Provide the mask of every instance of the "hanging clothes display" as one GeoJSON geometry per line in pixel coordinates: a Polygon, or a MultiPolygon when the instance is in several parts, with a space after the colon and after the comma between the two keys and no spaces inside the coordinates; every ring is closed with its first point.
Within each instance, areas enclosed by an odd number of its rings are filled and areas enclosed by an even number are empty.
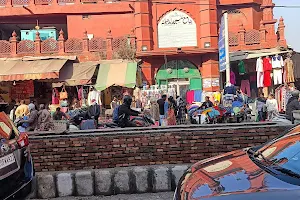
{"type": "Polygon", "coordinates": [[[263,60],[262,58],[258,58],[256,64],[257,80],[257,88],[261,88],[264,87],[264,71],[263,64],[263,60]]]}
{"type": "Polygon", "coordinates": [[[282,56],[278,55],[277,55],[273,57],[272,56],[272,61],[273,75],[274,85],[278,85],[282,84],[283,81],[282,80],[283,75],[282,74],[283,72],[282,68],[284,65],[284,64],[282,56]]]}
{"type": "Polygon", "coordinates": [[[138,87],[136,87],[133,92],[133,97],[134,95],[135,99],[139,99],[140,101],[141,97],[141,89],[138,87]]]}
{"type": "Polygon", "coordinates": [[[202,90],[194,90],[194,101],[197,102],[201,102],[202,100],[202,90]]]}
{"type": "Polygon", "coordinates": [[[219,92],[214,92],[213,95],[214,100],[219,102],[220,104],[221,102],[221,93],[219,92]]]}
{"type": "Polygon", "coordinates": [[[263,60],[263,64],[264,76],[263,80],[264,84],[263,82],[264,87],[270,87],[272,83],[271,82],[271,78],[272,64],[271,59],[269,57],[265,57],[263,60]]]}
{"type": "Polygon", "coordinates": [[[229,86],[225,87],[224,92],[224,94],[229,94],[236,95],[236,90],[234,85],[229,86]]]}
{"type": "Polygon", "coordinates": [[[86,105],[86,101],[87,97],[88,96],[86,91],[83,87],[82,85],[78,90],[78,100],[80,101],[80,105],[83,107],[87,106],[86,105]]]}
{"type": "Polygon", "coordinates": [[[193,101],[194,103],[194,91],[192,90],[193,91],[188,91],[186,94],[186,100],[188,104],[192,104],[193,101]]]}
{"type": "Polygon", "coordinates": [[[240,75],[244,75],[246,72],[245,68],[245,64],[244,61],[241,60],[238,64],[238,68],[239,72],[240,75]]]}
{"type": "Polygon", "coordinates": [[[293,62],[294,70],[294,77],[295,79],[299,79],[300,77],[300,53],[296,52],[294,52],[291,58],[293,62]]]}
{"type": "Polygon", "coordinates": [[[285,73],[285,77],[286,83],[291,83],[295,82],[294,73],[294,65],[292,60],[289,56],[285,61],[284,66],[285,73]]]}
{"type": "Polygon", "coordinates": [[[237,84],[236,83],[236,77],[234,72],[232,70],[230,73],[230,83],[233,85],[237,84]]]}
{"type": "Polygon", "coordinates": [[[100,92],[93,88],[89,93],[88,96],[88,104],[89,106],[93,104],[92,100],[93,101],[94,99],[96,103],[101,106],[102,104],[100,96],[100,92]]]}
{"type": "Polygon", "coordinates": [[[251,97],[250,83],[249,80],[242,80],[241,83],[241,88],[240,88],[243,92],[244,93],[249,97],[251,97]]]}
{"type": "Polygon", "coordinates": [[[252,75],[251,73],[249,80],[250,78],[250,84],[251,96],[258,96],[257,78],[255,73],[253,73],[252,75]],[[251,93],[253,92],[254,94],[251,93]]]}
{"type": "Polygon", "coordinates": [[[174,85],[169,85],[168,92],[168,97],[169,97],[173,96],[171,97],[176,98],[176,90],[174,85]]]}

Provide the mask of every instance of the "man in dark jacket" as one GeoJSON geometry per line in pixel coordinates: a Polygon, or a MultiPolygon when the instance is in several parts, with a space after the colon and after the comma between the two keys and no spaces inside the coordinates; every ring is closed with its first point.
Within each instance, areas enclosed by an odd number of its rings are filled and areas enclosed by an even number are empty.
{"type": "Polygon", "coordinates": [[[98,125],[98,121],[100,114],[101,110],[100,105],[97,104],[95,99],[92,100],[92,104],[88,109],[88,115],[89,119],[93,119],[95,120],[97,125],[98,125]]]}
{"type": "Polygon", "coordinates": [[[212,107],[213,107],[213,103],[210,101],[210,97],[206,96],[205,98],[205,102],[203,103],[201,107],[203,108],[201,109],[206,109],[212,107]]]}
{"type": "Polygon", "coordinates": [[[300,91],[297,90],[293,91],[292,96],[288,101],[286,108],[286,114],[289,120],[292,120],[290,121],[294,122],[293,113],[294,110],[300,110],[299,96],[299,92],[300,91]]]}
{"type": "Polygon", "coordinates": [[[123,128],[126,127],[135,127],[136,125],[130,122],[130,116],[137,116],[141,115],[140,112],[133,110],[130,108],[132,101],[132,97],[128,95],[126,95],[123,100],[123,104],[119,106],[118,111],[119,120],[118,121],[118,125],[123,128]]]}

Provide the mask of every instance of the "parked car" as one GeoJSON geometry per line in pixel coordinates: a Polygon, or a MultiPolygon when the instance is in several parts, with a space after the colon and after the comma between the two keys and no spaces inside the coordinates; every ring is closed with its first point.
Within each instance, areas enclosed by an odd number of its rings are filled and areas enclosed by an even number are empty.
{"type": "Polygon", "coordinates": [[[4,112],[1,112],[0,115],[0,199],[24,199],[31,193],[33,189],[32,184],[34,175],[34,171],[32,159],[29,149],[29,141],[27,133],[20,133],[14,124],[4,112]]]}
{"type": "Polygon", "coordinates": [[[203,160],[191,166],[180,179],[174,196],[174,200],[199,200],[203,199],[216,200],[267,200],[300,199],[300,125],[299,125],[261,146],[243,149],[224,154],[219,156],[203,160]]]}

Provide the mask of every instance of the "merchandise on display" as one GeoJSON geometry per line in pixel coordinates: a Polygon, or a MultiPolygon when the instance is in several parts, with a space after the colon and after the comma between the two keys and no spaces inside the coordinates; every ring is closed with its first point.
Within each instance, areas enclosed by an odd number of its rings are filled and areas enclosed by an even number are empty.
{"type": "Polygon", "coordinates": [[[263,80],[264,78],[263,83],[264,87],[270,87],[272,84],[271,77],[272,65],[271,58],[267,56],[267,58],[266,56],[263,60],[263,63],[264,76],[263,80]]]}
{"type": "Polygon", "coordinates": [[[257,88],[261,88],[264,87],[264,73],[263,60],[260,56],[257,60],[256,64],[257,80],[257,88]]]}
{"type": "Polygon", "coordinates": [[[294,65],[292,59],[289,57],[285,60],[284,67],[285,72],[284,77],[285,83],[291,83],[295,82],[294,71],[294,65]]]}
{"type": "Polygon", "coordinates": [[[141,95],[142,97],[141,93],[141,89],[139,87],[135,87],[135,88],[133,92],[133,96],[137,99],[141,99],[141,95]]]}
{"type": "Polygon", "coordinates": [[[246,95],[250,97],[251,95],[250,84],[249,80],[242,80],[241,83],[241,88],[240,88],[246,95]]]}
{"type": "Polygon", "coordinates": [[[98,91],[93,87],[91,87],[91,89],[88,95],[88,104],[89,106],[93,104],[92,101],[93,100],[95,100],[96,103],[101,106],[102,105],[100,92],[98,91]]]}
{"type": "Polygon", "coordinates": [[[273,77],[274,85],[279,85],[283,83],[282,79],[283,75],[282,77],[283,72],[282,67],[283,69],[284,64],[282,56],[278,55],[277,55],[272,58],[273,77]]]}
{"type": "Polygon", "coordinates": [[[150,108],[150,100],[154,98],[155,99],[157,100],[160,99],[163,94],[168,94],[168,86],[164,85],[165,86],[161,85],[160,88],[158,85],[155,85],[151,86],[144,86],[142,90],[141,91],[141,98],[142,106],[147,109],[148,108],[150,108]]]}
{"type": "Polygon", "coordinates": [[[230,83],[234,85],[236,84],[236,77],[234,72],[232,70],[230,73],[230,83]]]}
{"type": "Polygon", "coordinates": [[[240,75],[244,75],[246,72],[245,68],[245,64],[244,61],[241,60],[238,64],[239,73],[240,75]]]}

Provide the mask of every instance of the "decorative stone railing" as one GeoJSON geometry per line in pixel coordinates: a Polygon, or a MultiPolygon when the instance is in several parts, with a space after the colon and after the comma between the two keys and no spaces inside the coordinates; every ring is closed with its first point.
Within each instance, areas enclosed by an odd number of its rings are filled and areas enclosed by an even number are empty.
{"type": "Polygon", "coordinates": [[[246,50],[253,50],[269,48],[274,48],[278,46],[282,46],[284,47],[286,46],[286,42],[284,40],[284,35],[278,35],[278,34],[283,32],[284,30],[284,25],[282,20],[281,24],[282,23],[281,27],[278,27],[277,35],[274,33],[268,33],[266,29],[264,24],[261,23],[260,29],[258,30],[253,29],[251,30],[247,30],[247,32],[242,24],[241,23],[239,31],[237,33],[229,32],[229,43],[230,51],[232,52],[246,50]],[[268,39],[268,38],[272,38],[273,39],[268,39]]]}
{"type": "Polygon", "coordinates": [[[89,53],[100,53],[104,59],[112,59],[116,52],[124,45],[129,45],[135,49],[135,37],[133,33],[126,36],[113,38],[110,30],[108,33],[106,38],[97,37],[95,38],[89,39],[85,30],[82,38],[70,38],[65,40],[63,31],[62,30],[59,32],[59,36],[58,40],[51,38],[43,41],[41,40],[39,32],[36,33],[35,41],[27,40],[18,41],[16,32],[13,32],[11,37],[9,41],[4,40],[0,40],[0,57],[12,57],[27,56],[58,55],[74,54],[89,53]]]}
{"type": "Polygon", "coordinates": [[[101,3],[112,2],[116,0],[0,0],[0,7],[16,7],[34,5],[54,5],[52,4],[64,5],[80,3],[82,4],[85,3],[101,3]]]}

